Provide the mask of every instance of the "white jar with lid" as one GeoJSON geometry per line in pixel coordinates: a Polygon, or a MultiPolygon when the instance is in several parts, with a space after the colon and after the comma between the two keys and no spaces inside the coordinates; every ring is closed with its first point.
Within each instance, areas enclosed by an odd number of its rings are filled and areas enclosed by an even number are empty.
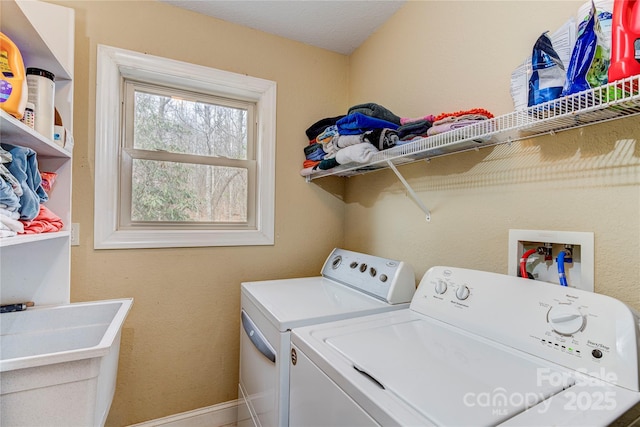
{"type": "Polygon", "coordinates": [[[35,116],[35,130],[48,139],[53,140],[54,134],[54,120],[55,78],[54,74],[46,70],[31,67],[26,69],[26,77],[28,88],[28,102],[33,103],[35,116]]]}

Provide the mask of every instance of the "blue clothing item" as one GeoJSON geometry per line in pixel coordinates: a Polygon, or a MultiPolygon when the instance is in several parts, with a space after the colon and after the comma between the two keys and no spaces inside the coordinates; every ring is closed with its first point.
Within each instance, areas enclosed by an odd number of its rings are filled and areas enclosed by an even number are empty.
{"type": "Polygon", "coordinates": [[[306,159],[308,160],[315,161],[319,161],[323,160],[326,154],[322,148],[322,144],[315,143],[308,146],[304,148],[306,159]]]}
{"type": "Polygon", "coordinates": [[[19,197],[15,193],[11,185],[6,181],[4,179],[0,179],[0,205],[5,205],[7,210],[12,211],[17,211],[20,207],[19,197]]]}
{"type": "Polygon", "coordinates": [[[19,182],[23,190],[23,194],[20,198],[20,219],[28,220],[32,220],[38,215],[40,208],[40,203],[44,203],[48,200],[48,196],[42,187],[42,181],[37,162],[35,151],[29,148],[2,144],[3,148],[12,154],[12,161],[6,165],[10,172],[19,182]]]}
{"type": "Polygon", "coordinates": [[[336,125],[332,125],[332,126],[327,127],[324,131],[317,136],[316,141],[319,143],[329,138],[332,138],[339,135],[337,126],[336,125]]]}
{"type": "Polygon", "coordinates": [[[336,124],[339,135],[350,135],[361,134],[368,130],[387,128],[394,130],[398,128],[397,124],[376,118],[360,113],[352,113],[339,120],[336,124]]]}

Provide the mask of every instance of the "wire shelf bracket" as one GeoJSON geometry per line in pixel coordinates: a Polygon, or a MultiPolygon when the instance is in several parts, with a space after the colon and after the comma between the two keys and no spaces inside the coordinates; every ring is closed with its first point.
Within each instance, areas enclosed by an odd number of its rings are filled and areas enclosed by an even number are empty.
{"type": "Polygon", "coordinates": [[[427,222],[431,222],[431,212],[426,206],[420,199],[412,188],[395,166],[391,160],[386,160],[389,167],[396,175],[400,181],[406,189],[410,196],[419,208],[425,213],[427,222]]]}

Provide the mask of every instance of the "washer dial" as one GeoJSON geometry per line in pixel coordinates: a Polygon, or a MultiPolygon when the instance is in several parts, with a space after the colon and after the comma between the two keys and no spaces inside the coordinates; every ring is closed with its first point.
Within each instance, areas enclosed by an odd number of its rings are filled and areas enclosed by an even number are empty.
{"type": "Polygon", "coordinates": [[[460,285],[456,290],[456,295],[457,299],[461,300],[465,300],[469,297],[470,293],[468,286],[464,285],[460,285]]]}
{"type": "Polygon", "coordinates": [[[443,280],[439,279],[436,284],[435,287],[435,292],[438,294],[443,294],[446,292],[447,288],[447,283],[443,280]]]}
{"type": "Polygon", "coordinates": [[[582,330],[584,326],[585,319],[578,309],[574,307],[565,305],[551,307],[547,314],[547,321],[555,332],[564,336],[570,336],[582,330]]]}

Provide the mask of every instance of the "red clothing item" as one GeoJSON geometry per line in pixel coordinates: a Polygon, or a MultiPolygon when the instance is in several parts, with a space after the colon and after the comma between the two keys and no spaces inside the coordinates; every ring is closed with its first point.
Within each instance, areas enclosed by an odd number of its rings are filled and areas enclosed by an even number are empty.
{"type": "Polygon", "coordinates": [[[63,225],[62,220],[45,206],[41,204],[38,215],[31,221],[21,221],[24,225],[24,234],[35,234],[49,232],[56,232],[62,229],[63,225]]]}
{"type": "Polygon", "coordinates": [[[321,162],[319,161],[305,160],[303,163],[303,168],[313,167],[319,164],[321,162]]]}
{"type": "Polygon", "coordinates": [[[494,115],[488,111],[484,109],[480,108],[475,108],[468,110],[464,110],[448,113],[442,113],[435,117],[433,121],[436,122],[450,116],[458,117],[464,115],[471,114],[475,114],[482,115],[490,119],[494,117],[494,115]]]}

